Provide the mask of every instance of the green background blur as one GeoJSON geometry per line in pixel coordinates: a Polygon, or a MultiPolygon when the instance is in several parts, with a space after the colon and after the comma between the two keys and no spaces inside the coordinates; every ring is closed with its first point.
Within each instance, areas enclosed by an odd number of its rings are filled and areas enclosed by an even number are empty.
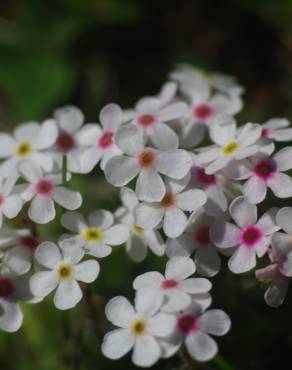
{"type": "MultiPolygon", "coordinates": [[[[246,107],[240,118],[261,122],[272,116],[292,118],[292,0],[204,0],[198,1],[130,0],[0,0],[0,126],[2,130],[10,130],[18,123],[30,120],[41,120],[51,115],[55,107],[69,103],[77,104],[85,112],[87,121],[96,121],[101,107],[106,103],[115,102],[125,107],[132,106],[139,97],[156,93],[167,77],[167,73],[179,62],[189,62],[206,69],[216,70],[237,76],[247,91],[245,97],[246,107]]],[[[117,362],[104,359],[99,350],[103,334],[111,328],[103,314],[103,306],[110,297],[121,293],[133,299],[132,280],[138,274],[149,270],[164,269],[164,260],[150,256],[141,265],[131,264],[122,248],[117,249],[111,256],[101,261],[101,273],[96,283],[84,288],[85,298],[74,310],[62,312],[55,309],[50,298],[40,305],[24,305],[25,318],[23,328],[16,334],[0,333],[0,370],[99,370],[134,369],[129,356],[117,362]]],[[[218,339],[220,353],[232,366],[213,361],[207,367],[199,365],[195,369],[254,370],[291,369],[292,333],[292,299],[288,298],[280,309],[271,309],[264,303],[263,296],[265,289],[256,282],[252,273],[234,277],[226,268],[213,280],[214,307],[222,308],[228,312],[233,322],[232,330],[226,337],[218,339]]],[[[106,185],[97,170],[90,178],[75,177],[71,186],[85,192],[83,213],[102,207],[114,210],[118,203],[118,193],[106,185]]],[[[175,358],[169,361],[161,361],[153,369],[177,369],[181,363],[175,358]]],[[[51,233],[58,235],[61,231],[58,226],[49,226],[41,231],[44,238],[51,233]]]]}

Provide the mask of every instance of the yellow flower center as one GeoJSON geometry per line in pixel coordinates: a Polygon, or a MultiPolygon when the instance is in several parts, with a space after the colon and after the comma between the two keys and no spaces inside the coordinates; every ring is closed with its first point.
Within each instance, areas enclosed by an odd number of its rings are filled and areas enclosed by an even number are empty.
{"type": "Polygon", "coordinates": [[[147,323],[142,319],[138,319],[134,321],[133,322],[131,328],[134,335],[136,336],[140,336],[146,333],[147,329],[147,323]]]}
{"type": "Polygon", "coordinates": [[[73,272],[73,266],[69,264],[63,263],[65,264],[62,264],[58,267],[57,272],[58,276],[60,280],[64,280],[72,278],[73,272]]]}
{"type": "Polygon", "coordinates": [[[144,228],[141,227],[135,224],[134,223],[132,227],[134,232],[134,233],[138,234],[142,234],[144,232],[144,228]]]}
{"type": "Polygon", "coordinates": [[[239,149],[239,144],[236,142],[230,142],[230,143],[226,145],[223,149],[223,154],[226,156],[233,154],[235,151],[239,149]]]}
{"type": "Polygon", "coordinates": [[[20,157],[25,157],[29,155],[32,151],[32,147],[30,143],[28,142],[23,142],[19,144],[16,149],[16,155],[20,157]]]}
{"type": "Polygon", "coordinates": [[[102,239],[103,235],[103,234],[99,229],[95,228],[87,228],[83,233],[84,238],[88,241],[100,241],[102,239]]]}

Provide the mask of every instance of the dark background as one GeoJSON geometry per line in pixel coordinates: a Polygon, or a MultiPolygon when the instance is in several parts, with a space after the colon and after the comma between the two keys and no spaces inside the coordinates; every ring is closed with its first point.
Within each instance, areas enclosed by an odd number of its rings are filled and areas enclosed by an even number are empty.
{"type": "MultiPolygon", "coordinates": [[[[288,0],[210,0],[192,1],[122,0],[0,0],[0,123],[2,130],[9,130],[16,124],[30,120],[41,120],[51,115],[53,110],[60,105],[72,103],[84,109],[88,121],[96,121],[101,107],[108,102],[115,102],[124,107],[131,107],[140,96],[156,93],[172,68],[179,62],[188,62],[207,70],[214,70],[237,76],[246,89],[245,99],[246,107],[240,118],[254,122],[261,122],[273,116],[291,117],[292,109],[292,2],[288,0]]],[[[0,333],[0,368],[8,370],[100,370],[133,369],[129,356],[119,362],[112,362],[102,357],[99,349],[103,334],[111,328],[104,318],[103,305],[112,296],[122,294],[132,298],[131,284],[134,276],[147,270],[164,269],[164,262],[152,256],[144,263],[138,266],[130,262],[121,248],[101,263],[102,272],[97,282],[85,290],[85,300],[70,312],[58,312],[49,299],[36,306],[24,305],[25,317],[23,328],[16,334],[0,333]]],[[[232,331],[225,337],[218,339],[220,354],[228,363],[218,359],[207,366],[196,365],[195,369],[254,370],[291,369],[292,332],[291,298],[280,309],[271,309],[264,303],[263,296],[265,289],[256,282],[252,273],[234,277],[226,268],[214,280],[214,307],[226,309],[233,321],[232,331]]],[[[108,201],[104,183],[98,190],[92,181],[91,206],[85,204],[83,211],[93,207],[116,207],[115,198],[108,201]]],[[[180,366],[179,358],[161,362],[154,369],[173,369],[180,366]]],[[[85,182],[78,179],[74,182],[82,188],[85,182]]]]}

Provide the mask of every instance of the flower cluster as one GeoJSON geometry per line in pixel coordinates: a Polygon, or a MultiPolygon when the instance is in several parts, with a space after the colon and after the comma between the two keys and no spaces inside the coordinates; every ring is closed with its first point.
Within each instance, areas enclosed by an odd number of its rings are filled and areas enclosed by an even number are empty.
{"type": "Polygon", "coordinates": [[[268,306],[279,306],[284,301],[292,271],[292,207],[270,207],[265,197],[287,199],[292,197],[292,179],[286,172],[292,169],[292,146],[286,146],[277,151],[276,143],[292,141],[292,129],[286,119],[274,118],[262,124],[250,122],[238,125],[234,117],[242,108],[242,87],[231,77],[214,73],[208,74],[186,65],[182,65],[170,74],[169,80],[157,95],[140,99],[133,109],[122,109],[116,104],[108,104],[101,110],[98,123],[85,123],[84,115],[77,107],[67,106],[56,110],[52,117],[41,123],[30,122],[19,125],[12,134],[0,133],[0,329],[10,332],[18,330],[23,319],[19,301],[38,303],[54,291],[54,305],[63,311],[74,307],[82,298],[82,290],[78,282],[93,283],[100,273],[100,259],[109,256],[116,247],[124,244],[129,257],[137,263],[145,259],[149,250],[156,255],[169,257],[164,275],[156,271],[147,272],[137,277],[133,283],[136,294],[134,307],[125,297],[119,296],[110,300],[106,306],[106,316],[118,329],[106,334],[102,346],[103,355],[117,360],[133,348],[132,360],[137,366],[147,367],[152,365],[160,358],[167,358],[175,354],[183,344],[194,361],[207,361],[213,358],[219,349],[211,335],[224,335],[230,328],[230,319],[223,310],[208,309],[212,301],[210,279],[221,270],[221,255],[228,258],[228,267],[235,275],[256,269],[258,259],[262,259],[261,267],[255,271],[256,278],[270,284],[264,296],[268,306]],[[94,210],[86,217],[78,210],[82,204],[82,195],[68,186],[73,175],[93,173],[98,165],[110,185],[119,189],[121,202],[114,213],[103,209],[94,210]],[[38,234],[37,224],[46,224],[55,220],[64,228],[64,234],[42,238],[38,234]],[[25,227],[19,228],[19,219],[25,219],[25,227]],[[195,272],[202,277],[192,277],[195,272]]]}

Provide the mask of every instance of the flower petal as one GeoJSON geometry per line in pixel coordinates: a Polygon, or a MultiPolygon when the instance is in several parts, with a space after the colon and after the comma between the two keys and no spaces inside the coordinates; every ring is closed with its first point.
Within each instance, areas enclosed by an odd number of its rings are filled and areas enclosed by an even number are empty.
{"type": "Polygon", "coordinates": [[[139,169],[137,161],[135,158],[128,157],[120,155],[110,159],[105,166],[104,173],[107,181],[114,186],[119,186],[117,187],[123,186],[129,183],[139,173],[139,169]]]}
{"type": "Polygon", "coordinates": [[[242,191],[243,193],[250,203],[255,204],[261,203],[265,198],[266,197],[267,189],[267,185],[265,181],[261,179],[256,176],[252,176],[243,186],[242,191]]]}
{"type": "Polygon", "coordinates": [[[62,261],[62,256],[59,249],[55,243],[47,241],[40,244],[37,248],[35,252],[34,256],[38,263],[45,267],[50,269],[54,269],[58,263],[62,261]]]}
{"type": "Polygon", "coordinates": [[[158,171],[165,175],[175,179],[180,179],[184,177],[188,173],[190,169],[192,164],[192,160],[190,156],[187,151],[180,149],[176,149],[178,150],[160,152],[157,156],[157,167],[158,171]]]}
{"type": "Polygon", "coordinates": [[[198,323],[201,331],[206,332],[206,333],[215,335],[220,336],[224,335],[229,331],[231,326],[231,322],[229,317],[224,311],[215,309],[211,309],[213,310],[209,310],[202,314],[202,315],[199,319],[198,323]]]}
{"type": "Polygon", "coordinates": [[[85,282],[86,283],[90,283],[94,281],[98,276],[100,269],[98,262],[94,260],[87,260],[75,266],[74,273],[74,278],[79,281],[85,282]]]}
{"type": "Polygon", "coordinates": [[[105,230],[109,228],[113,223],[114,222],[114,218],[111,212],[106,210],[101,210],[103,209],[92,212],[88,217],[89,224],[90,225],[88,226],[97,228],[101,230],[105,230]]]}
{"type": "Polygon", "coordinates": [[[186,346],[189,353],[191,357],[198,361],[207,361],[211,359],[216,355],[218,351],[218,347],[215,341],[208,335],[200,331],[196,331],[193,335],[189,335],[186,339],[186,346]]]}
{"type": "Polygon", "coordinates": [[[169,237],[174,238],[180,236],[186,228],[188,220],[187,217],[183,211],[178,208],[178,207],[175,206],[165,212],[164,220],[163,225],[163,230],[165,234],[169,237]]]}
{"type": "Polygon", "coordinates": [[[141,314],[145,317],[149,318],[155,314],[159,309],[161,306],[163,302],[163,294],[157,289],[150,287],[145,287],[140,289],[136,292],[135,303],[136,309],[139,315],[140,314],[141,314]]]}
{"type": "Polygon", "coordinates": [[[135,337],[129,330],[123,329],[118,329],[113,331],[112,331],[105,335],[102,345],[101,349],[104,356],[113,360],[116,360],[122,357],[129,352],[134,345],[135,341],[135,337]]]}
{"type": "Polygon", "coordinates": [[[281,227],[286,233],[291,235],[292,237],[292,225],[291,221],[292,217],[292,207],[284,207],[279,210],[276,216],[276,221],[277,225],[281,227]]]}
{"type": "Polygon", "coordinates": [[[269,186],[274,194],[275,195],[279,198],[287,198],[292,197],[292,178],[289,176],[285,174],[281,173],[274,173],[272,177],[267,180],[268,187],[269,186]]]}
{"type": "Polygon", "coordinates": [[[237,225],[241,228],[247,227],[247,226],[256,224],[257,218],[257,208],[254,204],[249,203],[245,197],[240,196],[233,200],[231,204],[229,209],[232,217],[235,221],[237,225]]]}
{"type": "Polygon", "coordinates": [[[135,311],[132,305],[125,297],[121,296],[118,296],[111,299],[110,300],[107,304],[105,308],[105,314],[108,320],[111,321],[114,325],[119,327],[126,328],[130,327],[132,321],[135,315],[135,311]]]}
{"type": "Polygon", "coordinates": [[[145,287],[150,286],[157,288],[160,288],[160,284],[163,279],[164,281],[164,278],[162,274],[158,272],[154,271],[150,271],[136,277],[133,282],[133,286],[135,290],[137,290],[145,287]]]}
{"type": "Polygon", "coordinates": [[[49,197],[40,195],[36,195],[34,199],[32,200],[28,213],[29,218],[33,221],[40,224],[45,224],[51,221],[55,218],[56,213],[53,200],[49,197]]]}
{"type": "Polygon", "coordinates": [[[166,150],[177,149],[179,145],[179,142],[178,137],[174,130],[165,124],[160,123],[156,123],[149,131],[149,137],[154,146],[160,150],[166,150]]]}
{"type": "Polygon", "coordinates": [[[196,271],[196,267],[193,260],[191,258],[181,257],[174,257],[169,260],[166,265],[165,275],[167,279],[173,279],[181,281],[187,278],[192,275],[196,271]]]}
{"type": "Polygon", "coordinates": [[[240,229],[236,226],[230,223],[224,222],[216,222],[211,226],[210,231],[210,237],[212,241],[217,247],[222,248],[228,248],[233,247],[240,244],[240,229]]]}
{"type": "Polygon", "coordinates": [[[256,253],[254,249],[251,249],[244,246],[240,246],[234,253],[230,258],[228,262],[229,269],[234,273],[242,273],[246,272],[250,270],[256,266],[256,253]]]}
{"type": "Polygon", "coordinates": [[[64,227],[72,232],[80,233],[83,230],[87,228],[86,222],[84,217],[81,213],[77,212],[67,212],[62,215],[61,219],[61,223],[64,227]]]}
{"type": "Polygon", "coordinates": [[[157,172],[155,169],[151,170],[143,171],[139,174],[136,185],[136,190],[137,196],[140,200],[148,202],[155,202],[160,201],[163,197],[165,193],[165,186],[163,181],[161,177],[157,172]]]}
{"type": "Polygon", "coordinates": [[[63,280],[65,281],[61,281],[56,291],[54,298],[54,303],[57,308],[61,310],[66,310],[72,308],[78,304],[78,303],[82,298],[82,292],[78,283],[74,280],[63,280]]]}
{"type": "Polygon", "coordinates": [[[103,234],[104,238],[103,239],[104,244],[108,244],[113,246],[120,245],[126,242],[126,241],[129,237],[129,228],[126,226],[121,224],[117,224],[104,231],[103,234]]]}
{"type": "Polygon", "coordinates": [[[82,203],[82,198],[80,193],[76,191],[71,190],[61,186],[57,186],[54,191],[53,196],[54,201],[59,204],[64,208],[70,210],[74,210],[80,207],[82,203]]]}
{"type": "Polygon", "coordinates": [[[161,355],[161,349],[157,341],[149,334],[144,335],[136,338],[136,340],[132,356],[132,360],[135,365],[143,367],[148,367],[152,366],[156,362],[157,362],[161,355]]]}
{"type": "Polygon", "coordinates": [[[273,156],[273,160],[276,162],[277,170],[277,171],[281,171],[279,172],[290,170],[292,167],[292,147],[286,147],[282,149],[277,153],[273,156]]]}
{"type": "Polygon", "coordinates": [[[99,118],[102,125],[105,130],[109,130],[116,131],[121,124],[122,122],[123,117],[123,113],[120,107],[116,104],[111,103],[111,104],[106,105],[100,112],[99,118]]]}
{"type": "Polygon", "coordinates": [[[39,271],[34,274],[30,279],[30,288],[33,294],[37,297],[44,297],[48,295],[56,288],[58,284],[58,280],[57,275],[54,271],[39,271]]]}
{"type": "Polygon", "coordinates": [[[149,326],[149,330],[151,334],[157,337],[159,337],[164,338],[168,336],[174,331],[176,324],[177,321],[174,315],[171,315],[163,313],[158,313],[158,314],[151,318],[150,318],[148,322],[149,326]]]}

